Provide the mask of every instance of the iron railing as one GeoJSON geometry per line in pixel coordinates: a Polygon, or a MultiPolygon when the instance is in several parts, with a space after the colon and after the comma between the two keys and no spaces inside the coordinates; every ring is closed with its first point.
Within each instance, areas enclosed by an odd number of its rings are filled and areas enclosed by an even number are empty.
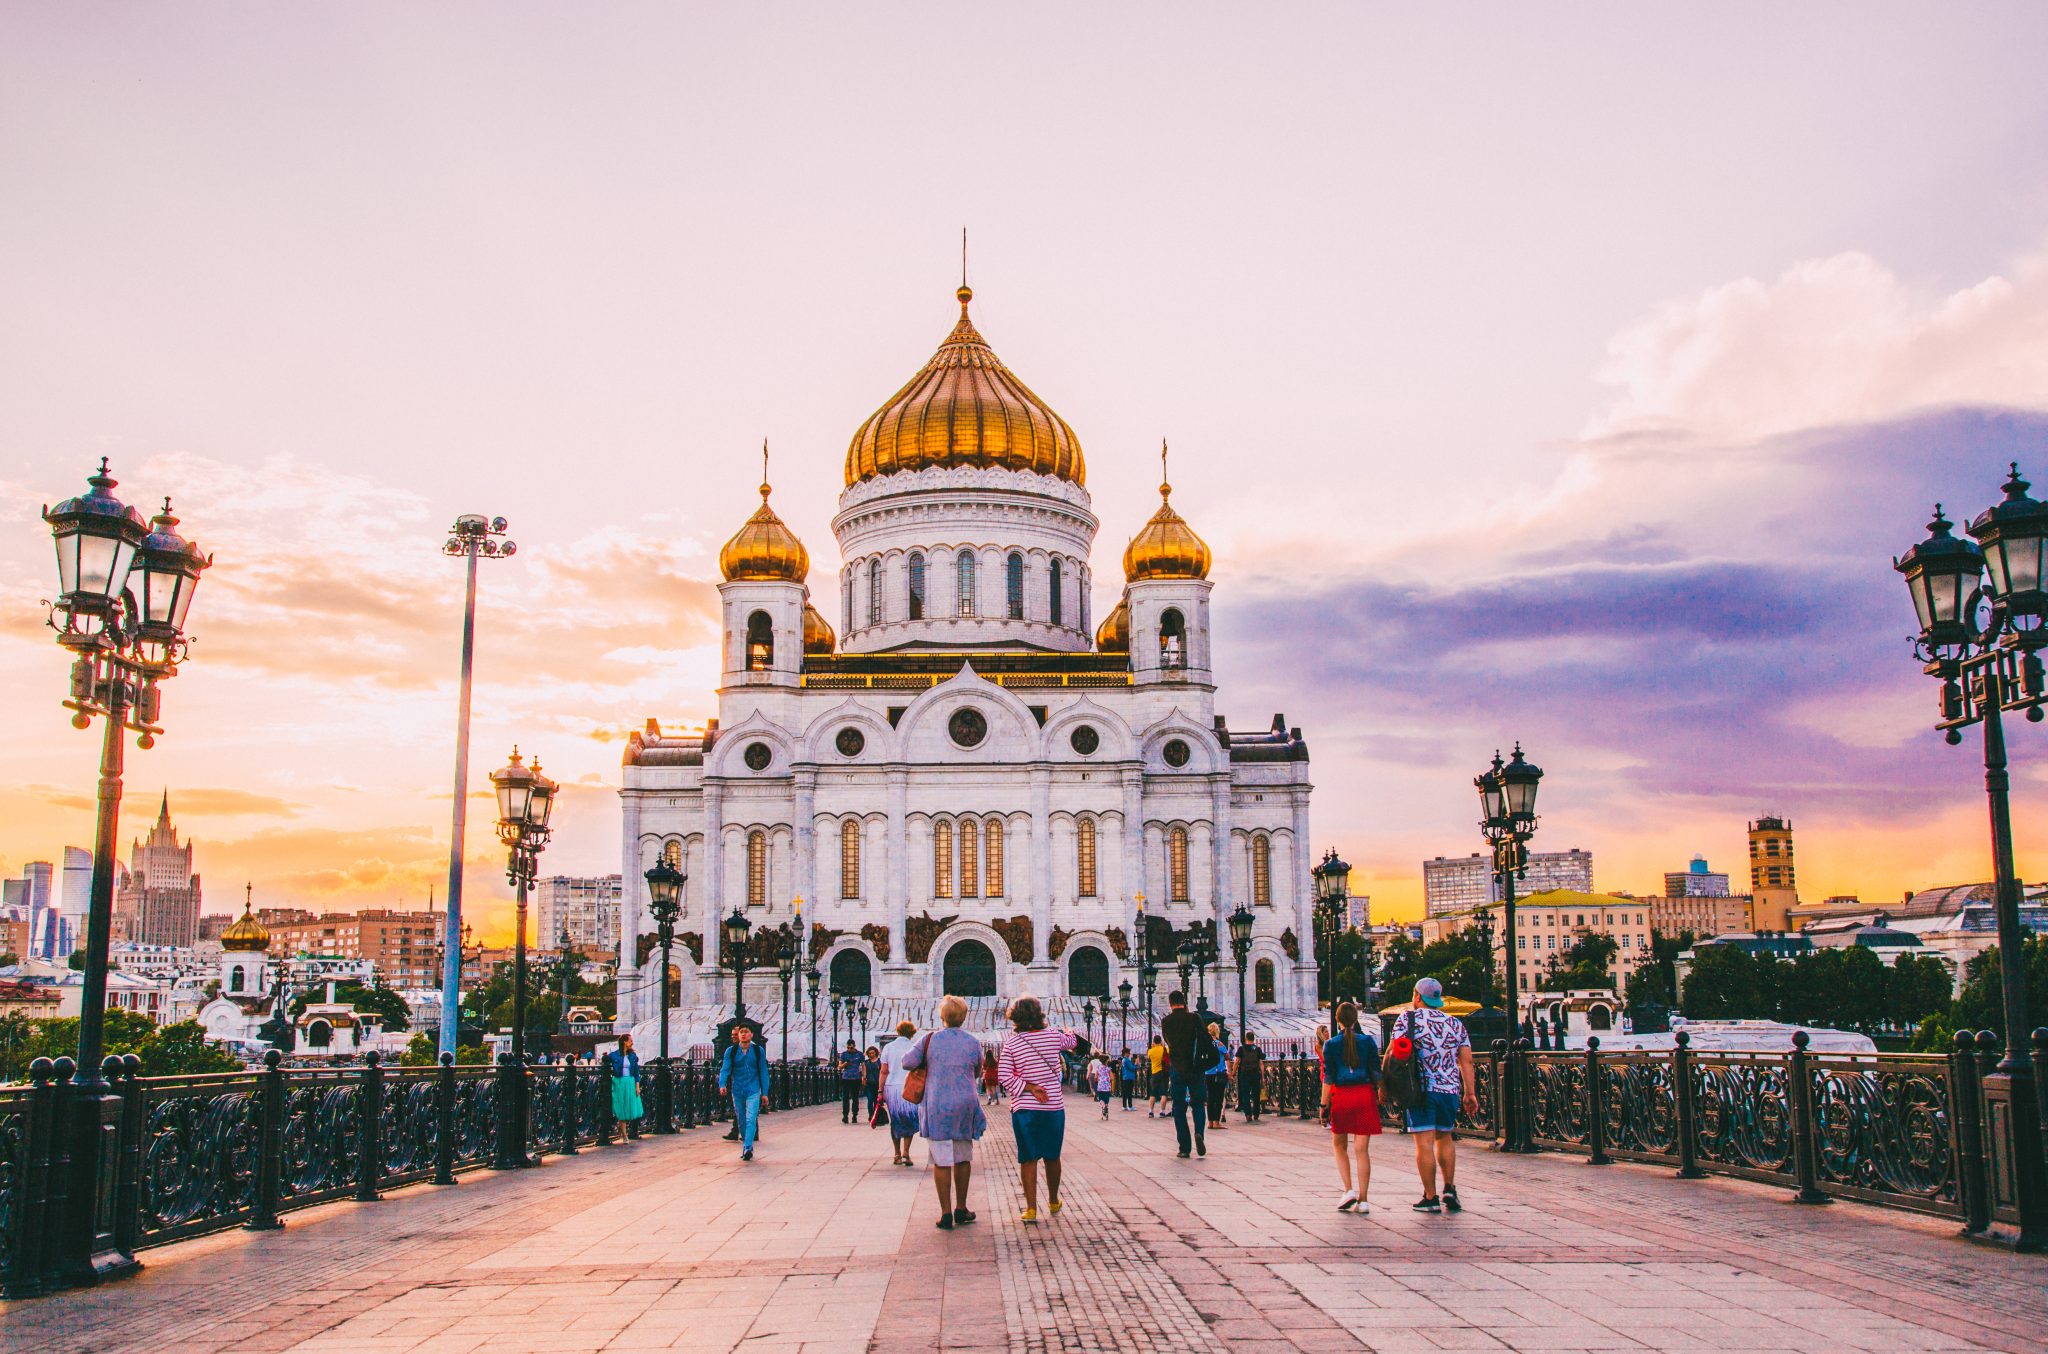
{"type": "MultiPolygon", "coordinates": [[[[359,1066],[329,1069],[285,1068],[273,1052],[261,1071],[144,1079],[134,1055],[108,1057],[102,1069],[123,1104],[111,1177],[91,1182],[97,1208],[128,1252],[235,1227],[274,1229],[285,1212],[337,1199],[375,1200],[382,1190],[423,1182],[452,1185],[459,1174],[501,1162],[500,1137],[508,1125],[522,1133],[524,1152],[510,1152],[511,1164],[614,1142],[621,1134],[604,1065],[577,1059],[525,1068],[454,1065],[446,1054],[438,1067],[385,1067],[373,1053],[359,1066]],[[525,1104],[523,1132],[515,1107],[525,1104]]],[[[69,1059],[35,1061],[27,1084],[0,1088],[0,1294],[13,1299],[65,1287],[67,1280],[55,1267],[50,1234],[78,1180],[68,1143],[74,1067],[69,1059]]],[[[646,1115],[632,1132],[673,1133],[730,1119],[730,1107],[716,1089],[716,1066],[705,1061],[673,1059],[640,1064],[646,1115]],[[657,1095],[664,1075],[671,1079],[672,1096],[657,1095]]],[[[818,1065],[773,1063],[764,1112],[836,1101],[837,1089],[818,1065]]]]}

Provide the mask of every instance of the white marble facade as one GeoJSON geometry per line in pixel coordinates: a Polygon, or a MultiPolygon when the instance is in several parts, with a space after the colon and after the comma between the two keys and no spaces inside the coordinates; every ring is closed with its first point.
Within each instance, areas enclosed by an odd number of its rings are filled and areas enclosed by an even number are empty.
{"type": "MultiPolygon", "coordinates": [[[[1252,733],[1225,731],[1211,674],[1207,548],[1164,506],[1147,529],[1168,518],[1200,552],[1200,565],[1166,578],[1127,555],[1123,612],[1092,632],[1089,560],[1098,523],[1082,478],[981,464],[929,464],[856,478],[852,458],[834,529],[840,549],[839,594],[817,607],[841,626],[836,638],[814,616],[806,644],[806,556],[752,565],[729,545],[722,594],[726,641],[717,717],[704,731],[664,732],[652,722],[629,738],[623,773],[620,1024],[629,1028],[656,1013],[656,960],[642,957],[641,936],[652,934],[643,875],[666,852],[688,875],[676,956],[682,1005],[731,1000],[731,973],[718,964],[720,919],[738,908],[763,932],[802,919],[816,963],[832,978],[885,997],[926,997],[991,983],[995,994],[1098,995],[1138,979],[1138,908],[1178,930],[1216,920],[1225,966],[1209,976],[1212,1006],[1233,1009],[1236,986],[1224,919],[1242,901],[1255,913],[1252,1000],[1279,1009],[1315,1006],[1308,763],[1302,736],[1277,717],[1252,733]]],[[[749,974],[747,1000],[775,1005],[781,992],[772,969],[749,974]]],[[[1176,981],[1171,953],[1157,954],[1160,1004],[1176,981]]]]}

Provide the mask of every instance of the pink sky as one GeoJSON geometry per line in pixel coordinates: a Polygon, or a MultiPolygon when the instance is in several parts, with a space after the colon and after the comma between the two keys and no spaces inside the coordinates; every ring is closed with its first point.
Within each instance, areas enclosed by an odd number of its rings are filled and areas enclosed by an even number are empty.
{"type": "MultiPolygon", "coordinates": [[[[253,878],[259,901],[310,906],[421,903],[445,870],[460,570],[436,551],[456,512],[506,514],[521,554],[484,571],[474,785],[516,739],[569,786],[548,871],[615,871],[618,738],[648,717],[691,723],[711,712],[714,552],[752,507],[759,439],[775,444],[776,507],[811,547],[821,590],[838,564],[828,526],[852,429],[925,359],[950,323],[959,226],[972,227],[976,319],[998,352],[1073,424],[1088,453],[1102,579],[1153,503],[1158,438],[1173,439],[1175,502],[1217,550],[1221,703],[1240,728],[1285,710],[1316,756],[1316,836],[1345,853],[1385,914],[1419,907],[1422,858],[1476,849],[1469,779],[1496,745],[1522,736],[1551,774],[1541,846],[1592,848],[1600,886],[1645,891],[1695,851],[1737,867],[1746,816],[1794,817],[1806,892],[1874,898],[1987,874],[1980,773],[1928,729],[1935,693],[1907,660],[1905,596],[1888,569],[1938,495],[1969,511],[1990,503],[2004,459],[2048,461],[2048,17],[2034,6],[1643,9],[923,7],[22,5],[0,18],[0,554],[0,868],[89,843],[94,739],[68,727],[61,655],[39,626],[51,570],[39,506],[71,494],[105,454],[134,502],[168,494],[219,564],[198,596],[195,658],[166,692],[167,738],[131,758],[125,839],[167,785],[219,909],[253,878]]],[[[2022,871],[2040,875],[2044,751],[2031,730],[2016,734],[2022,871]]],[[[504,897],[481,799],[471,813],[472,898],[504,897]]]]}

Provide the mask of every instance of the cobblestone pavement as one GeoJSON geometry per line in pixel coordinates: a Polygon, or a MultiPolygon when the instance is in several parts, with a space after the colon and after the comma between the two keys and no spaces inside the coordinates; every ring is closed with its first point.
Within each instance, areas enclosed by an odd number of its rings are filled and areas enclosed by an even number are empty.
{"type": "Polygon", "coordinates": [[[1208,1158],[1177,1161],[1168,1124],[1117,1110],[1106,1123],[1076,1101],[1068,1132],[1063,1214],[1026,1229],[1004,1114],[982,1146],[972,1191],[978,1224],[940,1233],[927,1170],[891,1168],[882,1132],[842,1125],[829,1108],[770,1117],[752,1165],[709,1130],[554,1159],[534,1172],[470,1175],[454,1189],[410,1188],[372,1205],[338,1204],[291,1215],[282,1233],[229,1233],[147,1253],[144,1273],[112,1287],[0,1307],[0,1350],[242,1352],[573,1354],[598,1350],[781,1351],[1414,1350],[2040,1350],[2048,1347],[2048,1261],[1960,1242],[1946,1223],[1844,1204],[1802,1209],[1778,1190],[1732,1181],[1677,1182],[1661,1169],[1465,1150],[1462,1216],[1417,1216],[1409,1141],[1378,1139],[1369,1218],[1338,1214],[1327,1136],[1313,1125],[1281,1120],[1211,1132],[1208,1158]]]}

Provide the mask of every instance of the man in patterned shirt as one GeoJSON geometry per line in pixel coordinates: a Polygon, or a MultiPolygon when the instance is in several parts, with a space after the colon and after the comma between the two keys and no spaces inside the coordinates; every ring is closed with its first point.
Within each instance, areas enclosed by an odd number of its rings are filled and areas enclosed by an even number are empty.
{"type": "Polygon", "coordinates": [[[1390,1032],[1389,1055],[1401,1056],[1400,1041],[1412,1041],[1421,1067],[1424,1095],[1421,1103],[1406,1109],[1406,1125],[1416,1141],[1416,1164],[1425,1193],[1412,1208],[1428,1213],[1462,1210],[1455,1185],[1455,1128],[1461,1105],[1468,1114],[1477,1110],[1470,1036],[1462,1022],[1443,1011],[1443,990],[1437,979],[1426,977],[1415,982],[1411,1007],[1397,1018],[1390,1032]],[[1441,1171],[1443,1192],[1438,1195],[1437,1180],[1441,1171]]]}

